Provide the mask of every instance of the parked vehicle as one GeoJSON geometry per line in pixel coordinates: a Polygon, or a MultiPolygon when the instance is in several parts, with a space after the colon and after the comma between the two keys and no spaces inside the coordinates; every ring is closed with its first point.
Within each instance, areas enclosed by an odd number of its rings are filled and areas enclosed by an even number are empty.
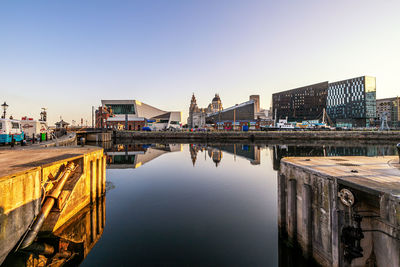
{"type": "Polygon", "coordinates": [[[16,120],[6,119],[0,119],[0,144],[4,144],[11,143],[13,138],[16,142],[21,142],[24,138],[24,133],[22,129],[20,121],[16,120]]]}
{"type": "Polygon", "coordinates": [[[49,137],[51,132],[49,129],[47,122],[43,121],[38,121],[34,120],[31,118],[23,117],[21,120],[21,125],[26,138],[30,140],[34,138],[36,139],[39,138],[43,139],[43,134],[48,134],[49,137]]]}
{"type": "Polygon", "coordinates": [[[276,125],[277,128],[284,129],[291,129],[289,130],[295,129],[294,125],[293,124],[288,122],[287,120],[281,119],[280,119],[276,125]]]}

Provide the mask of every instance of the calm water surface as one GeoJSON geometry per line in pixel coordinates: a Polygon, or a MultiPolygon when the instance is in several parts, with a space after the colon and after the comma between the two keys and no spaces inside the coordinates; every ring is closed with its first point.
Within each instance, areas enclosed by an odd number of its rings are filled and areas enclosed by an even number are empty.
{"type": "Polygon", "coordinates": [[[370,146],[347,148],[318,146],[310,147],[288,146],[261,146],[233,144],[212,146],[189,144],[156,144],[150,145],[131,144],[127,145],[113,145],[107,148],[107,170],[108,192],[106,196],[106,223],[102,237],[84,260],[82,266],[293,266],[309,266],[301,257],[291,254],[292,250],[284,245],[278,236],[277,215],[277,183],[276,172],[281,156],[312,155],[378,155],[395,153],[390,146],[370,146]]]}
{"type": "Polygon", "coordinates": [[[276,174],[272,167],[271,151],[267,149],[255,149],[250,146],[239,147],[248,157],[227,153],[218,148],[209,148],[186,145],[168,145],[164,147],[147,148],[146,154],[135,154],[131,151],[130,156],[120,155],[112,155],[118,163],[107,170],[107,179],[115,187],[106,194],[106,227],[100,240],[85,260],[83,266],[171,265],[198,266],[274,266],[278,265],[277,193],[276,174]],[[121,163],[125,158],[129,164],[121,163]],[[154,156],[150,160],[147,154],[154,156]]]}

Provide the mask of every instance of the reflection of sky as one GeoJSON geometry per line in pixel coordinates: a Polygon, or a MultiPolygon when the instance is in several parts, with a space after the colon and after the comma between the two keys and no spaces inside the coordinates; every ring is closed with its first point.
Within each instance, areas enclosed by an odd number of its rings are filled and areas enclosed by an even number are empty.
{"type": "Polygon", "coordinates": [[[83,266],[101,265],[108,266],[132,265],[166,263],[173,265],[177,262],[191,266],[213,264],[220,266],[238,265],[251,266],[277,266],[277,197],[276,172],[272,170],[270,150],[266,149],[261,152],[261,165],[251,165],[247,159],[224,153],[223,159],[217,168],[212,160],[202,152],[198,153],[196,164],[193,168],[188,145],[184,145],[182,152],[166,154],[151,161],[137,169],[107,170],[107,180],[113,182],[116,187],[107,194],[107,224],[102,237],[85,261],[83,266]]]}

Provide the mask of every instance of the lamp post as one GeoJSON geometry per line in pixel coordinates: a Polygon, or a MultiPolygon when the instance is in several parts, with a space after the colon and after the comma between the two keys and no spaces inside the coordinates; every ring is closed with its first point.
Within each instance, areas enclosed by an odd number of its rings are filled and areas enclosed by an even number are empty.
{"type": "Polygon", "coordinates": [[[2,118],[5,119],[6,117],[6,111],[9,106],[6,102],[5,102],[1,105],[3,109],[3,113],[2,118]]]}

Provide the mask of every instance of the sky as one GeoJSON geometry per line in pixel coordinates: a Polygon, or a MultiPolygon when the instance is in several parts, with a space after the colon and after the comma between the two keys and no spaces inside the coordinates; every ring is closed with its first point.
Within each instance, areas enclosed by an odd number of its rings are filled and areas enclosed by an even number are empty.
{"type": "Polygon", "coordinates": [[[62,118],[68,122],[84,120],[91,124],[91,106],[101,106],[101,99],[135,99],[167,111],[182,111],[182,121],[186,121],[192,92],[196,95],[198,106],[207,107],[216,92],[220,94],[224,108],[246,101],[251,94],[260,94],[262,108],[269,108],[272,93],[324,81],[331,82],[364,75],[377,77],[377,98],[400,96],[399,76],[400,72],[400,1],[339,0],[331,1],[320,0],[316,1],[196,0],[142,0],[138,1],[108,0],[11,1],[0,1],[0,102],[9,104],[8,114],[18,118],[26,115],[38,119],[42,107],[47,107],[50,125],[62,118]]]}

